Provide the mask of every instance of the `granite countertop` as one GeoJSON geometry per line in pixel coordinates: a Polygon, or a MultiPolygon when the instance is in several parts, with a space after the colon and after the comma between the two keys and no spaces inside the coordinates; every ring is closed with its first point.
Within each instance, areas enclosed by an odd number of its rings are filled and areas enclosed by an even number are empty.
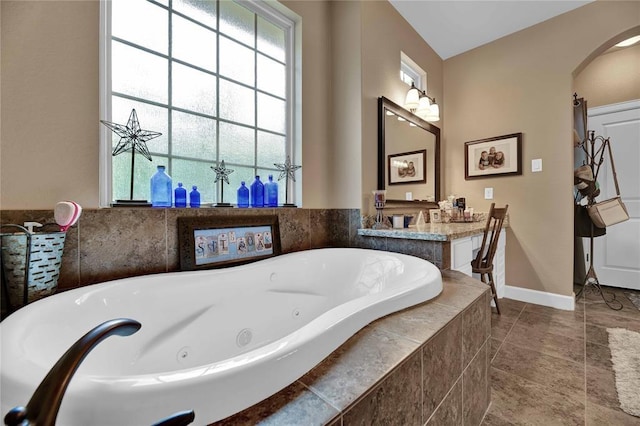
{"type": "Polygon", "coordinates": [[[485,220],[480,222],[456,223],[428,223],[423,226],[411,226],[410,228],[388,229],[383,230],[366,228],[367,229],[358,229],[358,235],[365,236],[382,237],[434,241],[450,241],[456,239],[474,235],[483,234],[486,223],[485,220]]]}

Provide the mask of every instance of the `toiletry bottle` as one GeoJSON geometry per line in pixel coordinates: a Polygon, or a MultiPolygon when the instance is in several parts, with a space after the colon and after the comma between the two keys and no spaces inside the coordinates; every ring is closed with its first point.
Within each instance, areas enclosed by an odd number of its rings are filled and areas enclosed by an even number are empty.
{"type": "Polygon", "coordinates": [[[245,181],[241,181],[241,185],[237,191],[237,207],[240,208],[248,208],[249,206],[249,189],[245,186],[245,181]]]}
{"type": "Polygon", "coordinates": [[[187,205],[187,197],[186,190],[181,182],[179,182],[177,188],[175,188],[174,195],[174,203],[175,207],[186,207],[187,205]]]}
{"type": "Polygon", "coordinates": [[[269,179],[267,183],[265,183],[265,205],[269,207],[278,207],[278,186],[277,182],[273,181],[273,175],[269,175],[268,178],[269,179]]]}
{"type": "Polygon", "coordinates": [[[171,207],[172,203],[172,181],[170,176],[165,173],[165,166],[159,165],[157,167],[157,171],[152,177],[150,181],[151,195],[151,201],[152,207],[171,207]]]}
{"type": "Polygon", "coordinates": [[[256,176],[255,181],[251,185],[251,189],[250,193],[251,197],[251,207],[257,208],[264,207],[264,185],[260,180],[260,176],[256,176]]]}
{"type": "Polygon", "coordinates": [[[196,208],[200,207],[200,194],[198,190],[197,192],[197,186],[193,185],[195,186],[192,186],[192,190],[189,195],[190,205],[191,208],[196,208]]]}

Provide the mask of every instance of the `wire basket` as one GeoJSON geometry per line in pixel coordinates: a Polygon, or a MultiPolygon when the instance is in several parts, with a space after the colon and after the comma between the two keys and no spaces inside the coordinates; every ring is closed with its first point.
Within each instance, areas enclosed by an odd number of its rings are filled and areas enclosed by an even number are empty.
{"type": "Polygon", "coordinates": [[[1,244],[2,272],[11,308],[16,309],[55,292],[57,287],[66,233],[62,232],[42,232],[30,233],[20,225],[2,225],[2,227],[18,227],[22,232],[0,234],[1,244]]]}

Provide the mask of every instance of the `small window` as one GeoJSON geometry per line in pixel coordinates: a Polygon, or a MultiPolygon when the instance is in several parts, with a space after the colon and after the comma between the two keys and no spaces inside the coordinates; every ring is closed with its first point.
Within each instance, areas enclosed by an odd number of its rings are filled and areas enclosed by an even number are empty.
{"type": "Polygon", "coordinates": [[[400,79],[406,84],[410,86],[415,85],[418,89],[426,91],[427,89],[426,72],[419,66],[408,56],[403,52],[401,52],[400,71],[400,79]]]}

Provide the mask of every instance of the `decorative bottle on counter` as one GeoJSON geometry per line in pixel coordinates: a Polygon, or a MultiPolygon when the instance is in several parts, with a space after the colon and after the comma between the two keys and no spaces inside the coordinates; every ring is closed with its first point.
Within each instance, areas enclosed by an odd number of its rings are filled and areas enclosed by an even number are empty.
{"type": "Polygon", "coordinates": [[[255,181],[251,185],[251,189],[250,193],[251,197],[251,207],[258,208],[264,207],[264,185],[260,180],[260,176],[256,176],[255,181]]]}
{"type": "Polygon", "coordinates": [[[192,190],[189,195],[190,205],[191,208],[196,208],[200,207],[200,194],[198,190],[196,185],[192,186],[192,190]]]}
{"type": "Polygon", "coordinates": [[[186,207],[187,205],[187,197],[186,190],[181,182],[179,182],[177,188],[175,188],[174,195],[174,203],[175,207],[186,207]]]}
{"type": "Polygon", "coordinates": [[[273,175],[268,176],[269,181],[265,185],[265,205],[269,207],[278,207],[278,183],[273,181],[273,175]]]}
{"type": "Polygon", "coordinates": [[[151,201],[152,207],[171,207],[172,203],[172,181],[170,176],[165,171],[165,166],[159,165],[157,167],[157,171],[152,177],[150,181],[151,193],[151,201]]]}
{"type": "Polygon", "coordinates": [[[241,181],[241,185],[237,191],[237,207],[242,208],[248,208],[249,206],[249,189],[245,186],[245,181],[241,181]]]}

